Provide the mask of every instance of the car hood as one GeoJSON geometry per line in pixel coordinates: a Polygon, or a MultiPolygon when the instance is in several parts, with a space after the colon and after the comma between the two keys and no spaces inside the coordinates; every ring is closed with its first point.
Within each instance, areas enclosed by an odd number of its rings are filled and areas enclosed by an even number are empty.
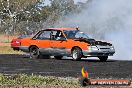
{"type": "Polygon", "coordinates": [[[112,46],[112,44],[107,42],[99,41],[96,40],[91,38],[90,39],[78,38],[80,39],[75,39],[75,41],[78,41],[87,43],[94,46],[94,45],[97,46],[95,45],[107,46],[107,45],[112,46]]]}

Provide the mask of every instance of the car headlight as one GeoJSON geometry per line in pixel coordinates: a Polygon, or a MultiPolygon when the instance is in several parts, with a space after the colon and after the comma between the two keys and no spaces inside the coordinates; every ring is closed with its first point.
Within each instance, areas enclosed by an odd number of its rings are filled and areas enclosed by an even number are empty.
{"type": "Polygon", "coordinates": [[[89,51],[97,51],[99,49],[95,46],[89,46],[89,51]]]}

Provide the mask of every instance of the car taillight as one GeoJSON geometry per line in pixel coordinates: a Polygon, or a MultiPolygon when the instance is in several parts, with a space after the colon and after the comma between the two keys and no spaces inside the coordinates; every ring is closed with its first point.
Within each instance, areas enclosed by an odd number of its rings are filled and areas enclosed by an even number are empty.
{"type": "Polygon", "coordinates": [[[21,42],[17,41],[16,41],[17,44],[21,42]]]}

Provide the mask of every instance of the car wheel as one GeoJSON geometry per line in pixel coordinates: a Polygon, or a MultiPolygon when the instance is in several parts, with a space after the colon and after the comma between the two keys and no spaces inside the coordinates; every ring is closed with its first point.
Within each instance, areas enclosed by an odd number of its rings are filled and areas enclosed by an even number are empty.
{"type": "Polygon", "coordinates": [[[54,56],[55,59],[60,59],[58,60],[62,59],[63,56],[54,56]]]}
{"type": "Polygon", "coordinates": [[[82,50],[80,48],[76,47],[72,50],[72,56],[73,60],[81,60],[81,59],[83,55],[82,54],[82,50]]]}
{"type": "Polygon", "coordinates": [[[40,54],[38,48],[34,46],[33,45],[30,49],[30,58],[37,59],[39,58],[40,54]]]}
{"type": "Polygon", "coordinates": [[[108,57],[109,56],[100,56],[97,58],[99,58],[101,62],[103,62],[107,61],[108,57]]]}

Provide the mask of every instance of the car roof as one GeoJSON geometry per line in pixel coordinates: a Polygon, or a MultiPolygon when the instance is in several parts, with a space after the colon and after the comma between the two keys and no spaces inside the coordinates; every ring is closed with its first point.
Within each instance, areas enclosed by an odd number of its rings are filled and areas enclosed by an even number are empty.
{"type": "Polygon", "coordinates": [[[66,30],[77,30],[77,28],[49,28],[45,30],[63,30],[61,31],[66,30]]]}

